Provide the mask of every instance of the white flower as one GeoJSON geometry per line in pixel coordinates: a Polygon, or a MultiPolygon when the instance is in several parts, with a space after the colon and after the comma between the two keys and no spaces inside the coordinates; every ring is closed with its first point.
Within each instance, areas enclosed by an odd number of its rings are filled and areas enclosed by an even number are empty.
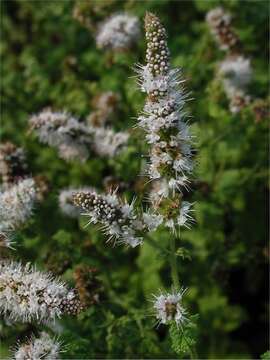
{"type": "Polygon", "coordinates": [[[150,232],[157,229],[159,225],[161,225],[163,221],[163,217],[160,215],[158,215],[150,213],[144,213],[143,216],[143,220],[144,222],[147,226],[150,232]]]}
{"type": "Polygon", "coordinates": [[[68,290],[65,284],[56,280],[49,274],[37,271],[28,265],[24,266],[17,262],[0,261],[0,312],[4,314],[9,318],[13,320],[25,322],[37,321],[40,322],[47,322],[61,316],[63,313],[76,314],[80,309],[80,304],[73,290],[68,290]]]}
{"type": "Polygon", "coordinates": [[[11,231],[18,228],[26,222],[29,218],[31,216],[35,200],[36,200],[36,194],[35,185],[33,179],[29,178],[21,181],[16,185],[13,186],[9,189],[1,193],[0,194],[0,231],[11,231]]]}
{"type": "MultiPolygon", "coordinates": [[[[138,120],[138,125],[145,130],[147,142],[151,145],[147,174],[151,180],[162,180],[162,186],[157,194],[155,194],[154,206],[158,204],[164,198],[171,198],[182,193],[182,188],[188,189],[188,179],[187,175],[191,173],[193,169],[191,144],[192,138],[189,131],[189,127],[185,120],[187,116],[184,106],[188,96],[182,85],[183,81],[180,69],[171,69],[169,58],[169,52],[166,40],[166,32],[159,20],[155,15],[148,13],[145,18],[145,22],[147,45],[146,57],[147,63],[145,66],[140,65],[136,68],[139,75],[139,84],[142,91],[147,93],[147,99],[142,113],[138,120]]],[[[170,222],[175,226],[173,218],[170,222]]],[[[151,195],[149,199],[154,199],[151,195]]]]}
{"type": "Polygon", "coordinates": [[[38,114],[31,117],[29,121],[32,130],[35,130],[41,142],[49,145],[58,149],[60,157],[66,160],[71,160],[78,159],[83,162],[87,159],[90,153],[92,140],[92,134],[90,129],[66,112],[54,112],[49,109],[45,109],[38,114]]]}
{"type": "Polygon", "coordinates": [[[182,305],[182,297],[185,291],[183,288],[179,291],[174,291],[171,293],[162,293],[153,297],[155,297],[154,305],[153,306],[155,311],[155,315],[157,319],[159,324],[168,324],[170,321],[174,321],[178,326],[182,324],[186,321],[186,312],[182,305]]]}
{"type": "Polygon", "coordinates": [[[237,90],[245,90],[247,86],[251,81],[252,71],[250,63],[250,60],[242,56],[237,56],[235,57],[230,57],[221,62],[219,66],[219,74],[223,77],[224,87],[227,94],[230,98],[237,90]]]}
{"type": "Polygon", "coordinates": [[[134,201],[130,204],[122,202],[117,196],[115,192],[110,194],[102,194],[100,195],[93,191],[91,192],[79,192],[74,195],[74,204],[79,207],[84,211],[83,215],[89,216],[89,223],[98,223],[102,224],[105,232],[109,236],[109,240],[114,239],[119,243],[123,243],[134,247],[142,243],[143,237],[142,237],[146,232],[155,230],[161,223],[161,219],[158,215],[147,213],[141,215],[136,213],[134,207],[134,201]]]}
{"type": "Polygon", "coordinates": [[[190,227],[190,223],[191,223],[194,221],[191,215],[190,216],[190,212],[194,211],[191,208],[192,204],[186,201],[183,201],[181,205],[180,211],[179,215],[177,219],[177,222],[179,226],[184,226],[188,228],[190,227]]]}
{"type": "Polygon", "coordinates": [[[42,332],[39,337],[34,337],[27,343],[19,346],[15,352],[14,357],[15,360],[38,360],[42,359],[49,360],[55,360],[59,359],[60,345],[56,340],[51,338],[46,332],[42,332]]]}
{"type": "Polygon", "coordinates": [[[129,48],[137,41],[140,36],[140,26],[138,18],[124,13],[120,13],[113,15],[107,19],[101,24],[98,32],[96,38],[96,43],[99,48],[117,50],[124,50],[129,48]]]}
{"type": "Polygon", "coordinates": [[[120,152],[121,149],[126,145],[129,138],[129,134],[125,132],[115,132],[111,129],[102,127],[93,127],[93,146],[94,150],[98,155],[103,156],[113,157],[120,152]]]}
{"type": "Polygon", "coordinates": [[[233,31],[231,27],[231,17],[229,13],[226,13],[222,7],[218,7],[211,10],[207,13],[206,20],[215,39],[221,50],[227,50],[225,51],[231,50],[235,48],[239,45],[239,40],[237,36],[233,31]]]}

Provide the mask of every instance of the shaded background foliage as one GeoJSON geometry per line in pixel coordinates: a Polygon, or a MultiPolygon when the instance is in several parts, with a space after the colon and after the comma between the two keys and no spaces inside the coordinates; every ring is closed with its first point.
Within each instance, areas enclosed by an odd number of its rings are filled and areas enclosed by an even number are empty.
{"type": "MultiPolygon", "coordinates": [[[[157,289],[171,286],[166,257],[146,244],[133,250],[108,245],[99,230],[93,227],[83,228],[83,222],[65,217],[59,210],[57,197],[61,188],[72,186],[92,185],[103,191],[105,176],[112,175],[128,183],[127,197],[141,197],[140,169],[146,160],[139,155],[147,150],[141,133],[132,129],[145,98],[136,87],[132,65],[144,61],[144,40],[128,53],[113,54],[96,49],[93,31],[87,29],[72,17],[74,6],[80,7],[95,25],[113,12],[126,10],[143,18],[145,11],[150,10],[160,16],[168,31],[173,65],[182,67],[194,100],[188,103],[192,116],[191,121],[198,148],[196,173],[191,187],[196,191],[189,195],[191,201],[196,201],[196,225],[189,231],[182,231],[178,252],[181,282],[189,288],[185,301],[190,313],[199,313],[197,350],[200,358],[257,358],[267,350],[267,269],[269,261],[266,224],[268,203],[267,170],[267,145],[268,125],[266,121],[256,122],[251,107],[247,107],[239,114],[231,115],[221,84],[215,80],[216,63],[225,56],[217,47],[205,23],[206,11],[221,4],[232,13],[236,31],[252,61],[254,76],[249,90],[253,97],[266,98],[268,82],[267,69],[268,1],[166,1],[78,1],[1,1],[2,55],[1,73],[2,87],[1,140],[10,140],[26,149],[32,175],[46,175],[50,185],[50,191],[44,202],[36,207],[34,216],[23,230],[16,235],[17,250],[8,255],[16,259],[34,262],[42,269],[51,270],[74,285],[73,273],[78,266],[87,265],[98,269],[98,277],[102,284],[100,303],[90,307],[75,319],[65,319],[54,326],[67,348],[62,358],[137,358],[168,358],[177,356],[172,349],[167,327],[155,328],[148,300],[157,289]],[[27,133],[27,121],[30,115],[48,106],[58,109],[65,109],[82,119],[92,111],[92,98],[99,93],[108,90],[118,92],[121,100],[114,124],[115,129],[128,129],[134,137],[128,150],[114,159],[91,158],[84,165],[74,162],[68,164],[58,157],[55,150],[42,145],[27,133]]],[[[19,339],[41,328],[37,325],[7,324],[1,321],[1,356],[6,358],[9,348],[19,339]]],[[[163,230],[154,235],[156,240],[166,245],[170,235],[163,230]]]]}

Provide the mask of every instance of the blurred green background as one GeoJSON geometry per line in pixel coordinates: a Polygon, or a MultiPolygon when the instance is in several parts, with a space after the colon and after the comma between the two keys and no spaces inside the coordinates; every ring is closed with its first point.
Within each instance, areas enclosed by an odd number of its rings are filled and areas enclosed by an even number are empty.
{"type": "MultiPolygon", "coordinates": [[[[145,45],[143,35],[136,48],[124,53],[113,54],[96,48],[94,29],[99,22],[114,12],[127,11],[138,16],[143,24],[144,11],[156,12],[167,29],[173,66],[182,67],[188,90],[192,92],[193,101],[188,103],[193,131],[196,136],[196,170],[189,199],[195,202],[196,223],[191,230],[182,232],[179,253],[180,278],[187,291],[184,304],[191,314],[199,314],[197,350],[200,358],[215,359],[255,359],[268,350],[267,324],[267,281],[269,258],[267,247],[268,174],[267,159],[268,124],[266,119],[256,123],[252,106],[248,107],[236,115],[231,115],[222,86],[215,78],[216,64],[226,56],[218,48],[204,20],[208,9],[221,5],[233,15],[233,25],[243,44],[245,53],[251,58],[254,74],[249,93],[255,98],[267,99],[268,93],[268,47],[269,1],[223,1],[171,1],[167,0],[125,1],[110,0],[106,1],[1,1],[2,58],[1,69],[1,141],[9,140],[26,149],[30,169],[33,175],[45,175],[49,182],[50,190],[45,200],[36,207],[34,215],[25,228],[16,235],[16,251],[10,251],[7,256],[37,263],[39,268],[51,270],[74,286],[73,273],[78,266],[87,265],[97,268],[98,278],[102,284],[99,304],[91,306],[76,319],[66,318],[56,323],[51,331],[58,333],[66,348],[62,358],[178,358],[172,347],[166,326],[155,327],[151,315],[151,294],[162,288],[170,288],[170,274],[166,257],[146,244],[136,249],[109,246],[98,229],[92,226],[83,229],[83,222],[68,218],[60,212],[57,199],[60,189],[71,186],[91,185],[103,191],[106,175],[114,176],[128,184],[125,194],[129,199],[134,195],[141,199],[139,177],[144,160],[139,154],[147,151],[142,134],[135,132],[128,150],[113,159],[90,158],[84,165],[75,162],[69,163],[59,159],[55,150],[41,144],[28,132],[28,117],[48,106],[67,110],[82,119],[92,112],[92,98],[101,92],[110,90],[119,94],[120,102],[114,122],[115,129],[132,129],[144,102],[144,96],[137,87],[133,67],[135,63],[144,63],[145,45]],[[73,15],[75,5],[91,23],[92,31],[77,21],[73,15]]],[[[0,358],[6,358],[15,342],[44,327],[37,325],[8,324],[3,320],[0,324],[0,358]]],[[[154,238],[166,247],[170,234],[165,230],[155,233],[154,238]]]]}

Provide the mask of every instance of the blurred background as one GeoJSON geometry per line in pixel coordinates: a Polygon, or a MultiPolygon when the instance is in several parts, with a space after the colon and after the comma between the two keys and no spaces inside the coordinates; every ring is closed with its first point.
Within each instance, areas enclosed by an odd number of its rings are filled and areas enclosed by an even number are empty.
{"type": "MultiPolygon", "coordinates": [[[[166,28],[173,67],[182,67],[187,90],[191,92],[192,101],[188,102],[192,130],[196,137],[196,168],[188,197],[195,205],[196,224],[191,229],[182,232],[179,247],[180,280],[187,290],[185,304],[190,314],[197,314],[197,351],[200,358],[215,359],[257,359],[268,350],[268,279],[269,259],[267,218],[268,202],[268,173],[267,152],[268,146],[269,74],[268,59],[269,1],[223,1],[116,0],[84,1],[17,1],[1,1],[2,60],[1,65],[1,142],[10,141],[26,150],[29,167],[33,176],[42,176],[48,189],[45,199],[37,205],[33,216],[24,228],[16,234],[16,250],[6,252],[3,256],[36,263],[39,268],[51,271],[74,286],[81,270],[92,269],[89,293],[98,293],[99,302],[90,306],[74,320],[68,318],[54,325],[53,330],[67,346],[62,358],[174,358],[178,356],[172,347],[168,329],[162,326],[156,328],[149,312],[151,294],[156,293],[158,288],[170,288],[170,275],[166,258],[147,244],[135,249],[108,245],[100,231],[94,227],[83,228],[84,219],[72,219],[63,214],[58,204],[58,195],[62,188],[92,186],[102,191],[114,183],[128,199],[135,195],[141,200],[144,181],[140,174],[146,160],[140,154],[148,152],[142,134],[134,128],[136,119],[144,104],[144,97],[136,83],[134,67],[135,63],[144,63],[145,45],[143,30],[143,18],[146,10],[158,15],[166,28]],[[98,97],[109,90],[113,95],[113,110],[109,121],[115,130],[129,131],[131,138],[128,148],[113,158],[92,157],[85,163],[67,162],[59,158],[56,150],[40,143],[28,130],[28,117],[47,107],[70,112],[80,119],[86,119],[97,110],[98,97]],[[218,76],[218,64],[227,56],[219,47],[205,20],[207,12],[220,5],[232,15],[232,26],[241,43],[241,50],[250,60],[253,74],[247,90],[252,100],[237,112],[232,113],[223,85],[218,76]],[[98,47],[96,41],[97,33],[107,17],[122,11],[139,17],[142,36],[128,49],[117,51],[98,47]]],[[[10,324],[3,320],[0,324],[0,358],[9,356],[9,350],[17,341],[42,328],[38,325],[10,324]]],[[[166,230],[155,232],[154,238],[166,246],[170,235],[166,230]]]]}

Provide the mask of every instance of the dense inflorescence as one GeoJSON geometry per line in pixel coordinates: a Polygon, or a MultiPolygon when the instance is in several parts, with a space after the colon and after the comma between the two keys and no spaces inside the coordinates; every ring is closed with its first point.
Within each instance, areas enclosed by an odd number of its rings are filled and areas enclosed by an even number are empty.
{"type": "Polygon", "coordinates": [[[93,150],[100,156],[114,157],[126,146],[130,135],[126,132],[115,132],[109,128],[99,127],[94,128],[93,150]]]}
{"type": "Polygon", "coordinates": [[[154,305],[155,315],[157,320],[159,324],[167,324],[171,321],[174,321],[178,326],[186,321],[186,311],[182,305],[182,297],[185,290],[181,289],[180,291],[174,291],[171,293],[162,293],[156,296],[155,295],[154,305]]]}
{"type": "Polygon", "coordinates": [[[80,192],[74,194],[74,203],[84,211],[83,215],[89,216],[89,223],[99,223],[103,225],[105,233],[109,236],[109,240],[114,238],[117,242],[126,244],[134,247],[142,243],[144,234],[155,229],[161,224],[161,217],[157,215],[146,213],[142,214],[142,216],[136,214],[134,208],[134,201],[130,204],[122,202],[117,196],[115,192],[110,194],[100,195],[94,192],[80,192]]]}
{"type": "Polygon", "coordinates": [[[147,132],[146,138],[151,147],[150,156],[150,163],[148,169],[148,175],[151,180],[158,180],[159,191],[155,195],[154,207],[163,214],[164,218],[165,224],[173,228],[177,224],[181,223],[179,211],[181,207],[182,198],[181,189],[188,188],[188,176],[193,170],[192,158],[191,137],[188,124],[185,121],[186,113],[183,109],[187,96],[182,86],[183,81],[180,77],[181,73],[179,69],[170,69],[169,52],[166,40],[166,32],[160,21],[155,15],[148,13],[145,18],[145,25],[147,45],[146,57],[147,63],[145,66],[140,66],[138,70],[139,76],[139,83],[142,91],[147,93],[147,99],[142,114],[138,120],[139,126],[147,132]],[[162,211],[167,207],[174,211],[162,211]]]}
{"type": "Polygon", "coordinates": [[[96,36],[96,42],[98,47],[104,49],[110,49],[114,51],[121,51],[126,50],[132,47],[138,40],[140,36],[140,27],[139,20],[136,16],[132,16],[125,13],[118,13],[120,14],[115,14],[106,19],[103,23],[100,24],[99,29],[96,36]]]}
{"type": "Polygon", "coordinates": [[[41,359],[48,360],[55,360],[59,359],[60,343],[54,339],[53,339],[45,332],[41,332],[39,337],[32,337],[31,340],[24,344],[18,346],[14,354],[14,360],[37,360],[41,359]]]}
{"type": "Polygon", "coordinates": [[[89,156],[90,147],[92,142],[92,135],[90,130],[83,124],[66,112],[54,112],[49,109],[45,109],[38,114],[31,117],[29,121],[31,130],[34,130],[41,142],[49,145],[58,149],[60,157],[66,160],[78,159],[84,162],[89,156]]]}
{"type": "Polygon", "coordinates": [[[37,134],[40,141],[58,149],[60,157],[68,161],[77,159],[84,163],[92,152],[100,156],[105,156],[114,157],[123,147],[128,142],[129,134],[122,132],[115,133],[112,129],[103,127],[86,126],[70,115],[65,112],[53,112],[49,109],[45,109],[40,113],[30,118],[30,126],[37,134]]]}
{"type": "Polygon", "coordinates": [[[239,52],[240,42],[238,37],[233,30],[231,26],[231,17],[229,13],[226,13],[222,7],[218,7],[211,10],[207,13],[206,19],[212,33],[215,37],[216,41],[222,51],[223,50],[233,52],[239,52]]]}
{"type": "Polygon", "coordinates": [[[223,81],[224,89],[228,98],[230,99],[230,109],[232,113],[236,113],[240,111],[243,107],[247,106],[250,102],[250,97],[247,93],[247,87],[251,80],[252,74],[252,70],[250,64],[250,60],[242,56],[230,56],[220,63],[218,72],[221,77],[223,81]]]}
{"type": "Polygon", "coordinates": [[[0,193],[0,231],[7,232],[15,230],[24,224],[28,220],[32,213],[33,208],[36,198],[36,193],[35,184],[33,179],[29,178],[21,181],[4,192],[0,193]]]}
{"type": "Polygon", "coordinates": [[[55,279],[49,274],[38,271],[34,269],[28,264],[24,267],[21,263],[2,261],[0,263],[0,312],[9,318],[16,321],[27,322],[35,321],[42,322],[47,322],[65,314],[76,315],[81,309],[81,305],[76,294],[73,290],[68,290],[65,284],[55,279]]]}
{"type": "Polygon", "coordinates": [[[206,19],[211,31],[215,37],[218,44],[221,50],[225,50],[228,54],[224,61],[221,62],[218,67],[218,73],[223,82],[225,92],[230,102],[229,106],[231,113],[238,113],[243,108],[250,104],[251,99],[247,92],[247,87],[251,81],[252,73],[252,69],[250,64],[250,60],[243,55],[239,38],[232,29],[231,24],[231,17],[229,13],[225,12],[223,8],[219,7],[208,12],[206,19]]]}
{"type": "Polygon", "coordinates": [[[17,147],[11,142],[7,142],[0,144],[0,174],[2,177],[2,183],[4,188],[8,188],[11,185],[24,178],[28,173],[28,167],[26,161],[26,155],[24,149],[17,147]]]}

